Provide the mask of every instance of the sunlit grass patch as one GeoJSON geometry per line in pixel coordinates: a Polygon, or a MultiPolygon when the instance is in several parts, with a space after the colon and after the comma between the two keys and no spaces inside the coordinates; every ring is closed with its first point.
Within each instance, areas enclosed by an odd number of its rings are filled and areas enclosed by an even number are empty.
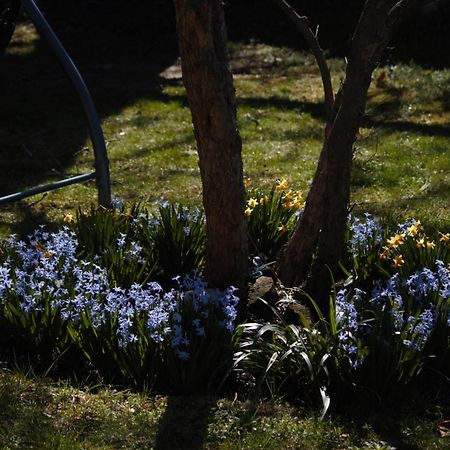
{"type": "MultiPolygon", "coordinates": [[[[398,64],[381,67],[375,71],[363,128],[356,143],[352,193],[352,203],[356,203],[356,211],[368,210],[378,214],[426,219],[437,227],[446,226],[450,164],[450,97],[449,93],[450,73],[448,69],[431,71],[412,64],[398,64]]],[[[119,68],[109,52],[100,63],[82,59],[82,68],[101,116],[111,165],[112,190],[115,196],[130,201],[152,202],[161,196],[188,204],[199,204],[201,200],[201,185],[190,114],[178,67],[170,79],[150,74],[157,55],[149,62],[122,54],[119,68]]],[[[268,188],[276,178],[286,177],[306,193],[314,173],[324,134],[323,88],[315,62],[310,54],[252,42],[231,44],[231,63],[235,76],[239,127],[243,142],[244,173],[268,188]]],[[[8,87],[2,109],[8,123],[8,132],[0,132],[1,158],[4,175],[0,183],[2,194],[93,170],[93,154],[85,123],[69,84],[43,47],[37,35],[27,23],[18,27],[15,37],[4,58],[3,85],[8,87]]],[[[53,222],[69,211],[96,201],[95,183],[90,182],[21,201],[18,205],[2,206],[0,228],[4,234],[19,229],[30,230],[40,222],[53,222]]],[[[329,60],[334,85],[337,90],[346,62],[338,58],[329,60]]]]}

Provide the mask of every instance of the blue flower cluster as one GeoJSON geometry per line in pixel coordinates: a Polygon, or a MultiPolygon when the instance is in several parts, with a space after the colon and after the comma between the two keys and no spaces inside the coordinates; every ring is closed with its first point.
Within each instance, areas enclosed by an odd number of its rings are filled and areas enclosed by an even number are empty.
{"type": "MultiPolygon", "coordinates": [[[[219,327],[229,332],[233,332],[238,300],[233,287],[223,291],[208,289],[205,281],[192,274],[179,282],[177,288],[165,292],[157,282],[151,282],[143,286],[134,283],[127,289],[113,285],[108,278],[107,270],[94,262],[77,259],[78,243],[75,234],[66,227],[56,233],[48,233],[42,227],[29,237],[29,244],[12,236],[6,244],[5,256],[0,267],[0,306],[6,307],[8,303],[15,300],[25,315],[41,311],[48,306],[76,328],[86,318],[93,328],[98,328],[106,323],[114,325],[119,345],[123,347],[142,338],[142,330],[137,323],[145,323],[145,339],[149,338],[156,344],[169,343],[181,360],[189,359],[189,336],[193,330],[195,335],[201,337],[206,335],[206,324],[211,317],[216,318],[219,327]],[[186,319],[186,304],[191,305],[194,312],[186,319]]],[[[121,234],[117,243],[118,248],[122,249],[129,244],[125,235],[121,234]]],[[[141,249],[134,245],[134,256],[138,256],[141,249]]]]}
{"type": "Polygon", "coordinates": [[[377,243],[382,241],[382,228],[372,217],[369,213],[366,213],[364,219],[362,220],[356,217],[350,218],[350,237],[349,242],[352,254],[356,256],[360,256],[362,252],[363,252],[369,248],[369,243],[373,242],[377,243]]]}
{"type": "Polygon", "coordinates": [[[194,318],[189,326],[190,329],[193,329],[196,336],[204,336],[207,326],[212,316],[219,319],[218,326],[232,334],[234,330],[234,324],[237,314],[237,306],[239,299],[235,294],[236,288],[230,287],[224,291],[216,289],[208,289],[207,283],[194,273],[190,276],[186,276],[182,281],[177,277],[181,290],[183,294],[176,306],[175,313],[173,316],[173,332],[172,345],[178,357],[183,360],[188,359],[189,355],[188,351],[190,343],[187,337],[188,333],[184,325],[183,312],[188,305],[194,312],[194,318]]]}
{"type": "Polygon", "coordinates": [[[357,308],[362,301],[363,301],[362,296],[364,292],[358,289],[354,290],[353,295],[350,302],[347,299],[347,290],[343,289],[338,292],[335,303],[336,317],[336,323],[339,329],[339,334],[338,336],[354,367],[358,367],[362,361],[358,356],[358,349],[356,344],[356,340],[360,326],[357,308]]]}
{"type": "Polygon", "coordinates": [[[370,294],[355,288],[350,294],[344,289],[337,294],[336,301],[336,319],[339,329],[339,336],[344,348],[351,357],[357,353],[354,344],[356,336],[363,339],[366,333],[389,318],[393,333],[401,336],[403,344],[409,348],[421,351],[424,347],[436,326],[438,311],[436,305],[448,313],[447,326],[450,327],[450,272],[441,260],[436,260],[434,270],[426,267],[413,273],[406,279],[401,279],[398,272],[385,282],[377,281],[370,294]]]}

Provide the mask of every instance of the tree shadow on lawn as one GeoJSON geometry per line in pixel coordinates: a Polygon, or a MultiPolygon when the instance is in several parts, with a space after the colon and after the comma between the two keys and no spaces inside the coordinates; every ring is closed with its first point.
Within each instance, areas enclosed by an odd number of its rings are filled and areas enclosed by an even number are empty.
{"type": "Polygon", "coordinates": [[[54,419],[48,414],[46,414],[46,405],[51,396],[49,389],[39,383],[31,384],[27,387],[21,386],[20,383],[15,384],[10,382],[6,384],[0,383],[0,448],[7,448],[15,447],[20,448],[48,448],[49,441],[53,440],[58,434],[53,425],[54,419]]]}
{"type": "MultiPolygon", "coordinates": [[[[3,172],[0,181],[0,195],[4,195],[52,180],[57,180],[87,171],[73,166],[77,154],[82,151],[89,136],[87,125],[76,95],[69,81],[44,41],[39,37],[32,42],[33,26],[26,21],[17,31],[22,40],[11,42],[9,51],[0,60],[0,121],[3,125],[0,131],[0,162],[3,172]]],[[[89,88],[101,118],[116,114],[139,98],[151,98],[160,92],[162,79],[158,75],[176,59],[177,53],[174,37],[153,34],[147,30],[130,37],[125,34],[105,34],[100,25],[91,29],[70,27],[61,16],[59,22],[50,22],[66,49],[77,65],[89,88]]],[[[90,151],[93,165],[94,153],[90,151]]]]}
{"type": "MultiPolygon", "coordinates": [[[[385,105],[377,105],[374,110],[375,115],[371,114],[366,115],[363,120],[362,126],[384,129],[391,131],[404,131],[427,136],[435,136],[450,137],[450,125],[416,123],[414,122],[402,120],[381,120],[375,117],[380,113],[388,111],[391,116],[398,109],[399,105],[396,100],[385,105]],[[392,107],[395,111],[390,111],[392,107]]],[[[325,114],[324,103],[320,103],[296,100],[292,100],[276,96],[271,96],[266,98],[262,98],[248,97],[238,98],[238,106],[249,106],[256,109],[274,107],[283,110],[297,110],[299,113],[304,112],[316,119],[322,120],[325,125],[325,114]]]]}
{"type": "Polygon", "coordinates": [[[212,410],[216,403],[214,399],[210,397],[184,397],[170,396],[164,413],[160,420],[158,432],[155,445],[155,450],[194,450],[204,448],[204,443],[207,437],[208,425],[212,418],[212,410]]]}

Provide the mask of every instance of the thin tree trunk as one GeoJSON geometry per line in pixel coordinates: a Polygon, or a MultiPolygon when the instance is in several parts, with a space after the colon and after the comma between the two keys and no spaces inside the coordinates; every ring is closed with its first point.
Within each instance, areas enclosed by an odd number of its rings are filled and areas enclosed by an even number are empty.
{"type": "Polygon", "coordinates": [[[302,285],[311,297],[315,299],[324,314],[327,310],[332,281],[331,274],[336,273],[339,261],[343,254],[349,201],[353,147],[365,108],[372,74],[391,35],[400,18],[399,9],[403,12],[411,1],[367,0],[353,37],[351,51],[344,81],[336,97],[334,110],[335,115],[323,146],[315,176],[306,201],[306,206],[295,233],[280,258],[277,265],[278,276],[284,284],[289,286],[302,285]]]}
{"type": "Polygon", "coordinates": [[[237,129],[236,116],[236,103],[232,77],[229,67],[226,31],[221,0],[175,0],[177,30],[182,66],[183,79],[192,116],[199,157],[199,162],[203,188],[203,201],[207,223],[207,247],[206,276],[209,283],[213,286],[223,288],[229,285],[235,285],[245,292],[247,273],[247,239],[243,212],[245,203],[241,151],[241,139],[237,129]]]}

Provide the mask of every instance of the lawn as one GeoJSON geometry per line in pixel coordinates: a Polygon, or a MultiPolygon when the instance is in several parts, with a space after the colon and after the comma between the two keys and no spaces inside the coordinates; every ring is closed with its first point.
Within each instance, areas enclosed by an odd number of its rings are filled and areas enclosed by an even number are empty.
{"type": "Polygon", "coordinates": [[[41,377],[1,371],[0,379],[0,447],[28,449],[141,449],[145,448],[166,449],[306,449],[443,449],[448,448],[450,433],[443,420],[448,412],[441,403],[435,404],[436,398],[415,398],[399,410],[380,408],[369,413],[356,404],[353,416],[334,414],[321,421],[318,414],[302,406],[293,406],[279,398],[263,401],[242,400],[238,395],[225,398],[203,397],[151,397],[101,386],[85,386],[80,388],[66,382],[55,382],[41,377]]]}
{"type": "MultiPolygon", "coordinates": [[[[100,48],[91,58],[74,47],[75,59],[86,78],[101,116],[111,165],[112,188],[114,195],[127,201],[150,204],[160,197],[189,204],[201,202],[201,186],[189,112],[175,52],[159,47],[147,59],[135,49],[128,54],[119,48],[100,48]]],[[[367,211],[396,220],[414,217],[435,228],[449,227],[450,159],[450,114],[449,101],[450,70],[426,70],[418,66],[398,64],[380,67],[375,73],[364,124],[355,146],[352,201],[355,212],[367,211]]],[[[285,48],[277,48],[251,42],[230,45],[238,103],[239,126],[243,142],[244,173],[262,187],[270,186],[277,178],[285,177],[298,189],[306,191],[312,179],[321,145],[323,130],[322,86],[312,56],[285,48]]],[[[93,156],[85,124],[76,99],[66,79],[30,25],[24,24],[19,27],[2,63],[1,81],[3,102],[1,113],[5,126],[0,134],[1,162],[6,171],[0,181],[0,192],[6,194],[67,176],[89,172],[92,168],[93,156]]],[[[80,207],[85,208],[96,199],[94,182],[89,182],[2,207],[0,230],[6,233],[23,229],[28,231],[39,223],[51,222],[80,207]]],[[[343,73],[344,60],[332,59],[330,63],[336,90],[343,73]]]]}

